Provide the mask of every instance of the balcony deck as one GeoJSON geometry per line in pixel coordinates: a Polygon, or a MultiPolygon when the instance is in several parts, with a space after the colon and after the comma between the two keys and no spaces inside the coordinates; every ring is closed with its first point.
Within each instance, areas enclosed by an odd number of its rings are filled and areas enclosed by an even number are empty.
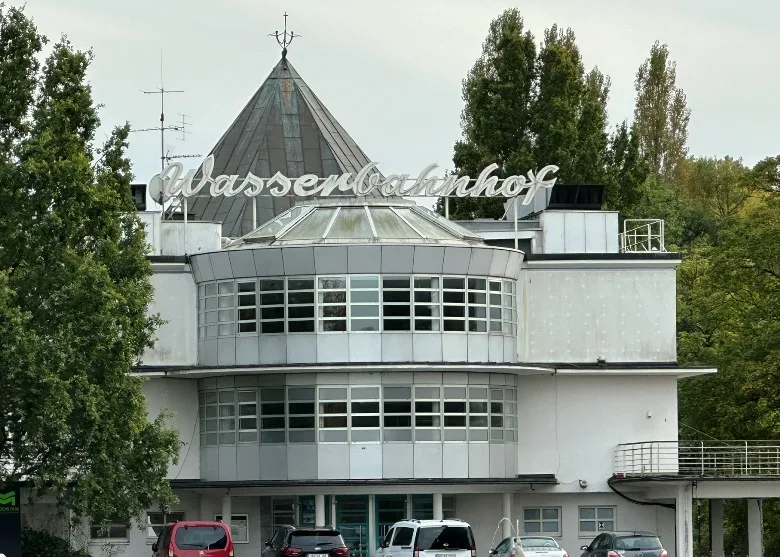
{"type": "Polygon", "coordinates": [[[621,444],[615,449],[613,470],[616,478],[733,478],[737,479],[760,478],[780,478],[780,440],[755,440],[707,441],[655,441],[621,444]]]}

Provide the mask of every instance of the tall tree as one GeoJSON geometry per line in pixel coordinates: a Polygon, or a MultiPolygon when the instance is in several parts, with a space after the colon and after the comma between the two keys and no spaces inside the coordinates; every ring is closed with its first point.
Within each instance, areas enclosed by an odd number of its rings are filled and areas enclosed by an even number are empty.
{"type": "MultiPolygon", "coordinates": [[[[464,80],[462,93],[465,106],[460,120],[464,138],[455,144],[453,161],[457,172],[475,177],[485,166],[495,163],[499,165],[499,175],[523,173],[532,167],[534,161],[532,136],[530,132],[532,95],[536,76],[536,46],[534,36],[525,29],[523,20],[518,9],[508,9],[492,22],[482,48],[482,53],[464,80]]],[[[503,200],[499,198],[489,199],[453,199],[449,200],[452,218],[492,217],[503,214],[503,200]]]]}
{"type": "Polygon", "coordinates": [[[166,478],[168,465],[178,457],[178,434],[166,426],[164,415],[149,423],[141,380],[130,373],[146,347],[150,346],[159,319],[146,315],[153,293],[145,235],[130,195],[131,171],[125,154],[129,127],[117,128],[102,148],[94,147],[94,133],[100,123],[86,75],[93,54],[76,50],[65,38],[55,45],[41,68],[37,60],[44,43],[31,20],[18,8],[0,8],[0,190],[0,390],[7,402],[0,412],[0,484],[26,478],[41,491],[52,487],[60,502],[76,515],[99,521],[139,516],[154,504],[174,500],[166,478]]]}
{"type": "MultiPolygon", "coordinates": [[[[559,167],[558,180],[564,183],[576,183],[575,168],[579,149],[578,140],[578,129],[580,121],[581,105],[585,88],[583,77],[584,71],[580,53],[575,41],[574,32],[570,29],[562,30],[554,25],[545,31],[545,35],[538,59],[538,93],[533,104],[531,131],[535,137],[534,156],[536,164],[554,164],[559,167]]],[[[598,97],[602,92],[603,86],[594,81],[592,95],[598,97]]]]}
{"type": "Polygon", "coordinates": [[[652,46],[649,58],[639,67],[635,80],[636,98],[634,121],[639,140],[641,153],[647,158],[652,172],[666,180],[673,179],[678,164],[687,154],[687,141],[690,112],[688,108],[685,93],[676,86],[676,63],[670,60],[668,47],[657,42],[652,46]]]}
{"type": "Polygon", "coordinates": [[[606,107],[609,95],[610,79],[603,74],[595,67],[586,77],[580,107],[577,128],[577,150],[575,157],[573,172],[569,178],[572,183],[595,184],[604,184],[607,178],[607,167],[608,135],[606,130],[608,123],[607,109],[606,107]]]}
{"type": "Polygon", "coordinates": [[[610,139],[606,155],[607,173],[605,197],[605,204],[609,209],[618,210],[623,214],[630,217],[636,216],[638,206],[642,197],[642,187],[649,173],[647,162],[640,152],[638,136],[633,126],[629,127],[628,123],[624,120],[616,129],[610,139]]]}

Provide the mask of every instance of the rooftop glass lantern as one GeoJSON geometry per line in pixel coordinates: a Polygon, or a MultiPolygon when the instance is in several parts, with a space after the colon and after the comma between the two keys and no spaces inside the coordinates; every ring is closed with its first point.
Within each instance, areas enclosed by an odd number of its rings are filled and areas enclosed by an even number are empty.
{"type": "Polygon", "coordinates": [[[249,233],[227,244],[224,249],[250,248],[254,245],[374,243],[424,243],[464,245],[484,244],[481,237],[461,226],[409,200],[380,198],[340,198],[305,200],[249,233]]]}

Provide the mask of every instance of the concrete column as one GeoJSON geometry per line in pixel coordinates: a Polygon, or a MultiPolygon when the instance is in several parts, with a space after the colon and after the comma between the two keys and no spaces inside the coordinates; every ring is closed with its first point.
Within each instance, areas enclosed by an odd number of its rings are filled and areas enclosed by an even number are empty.
{"type": "Polygon", "coordinates": [[[230,529],[230,525],[232,516],[232,498],[229,494],[222,497],[222,520],[230,529]]]}
{"type": "Polygon", "coordinates": [[[763,557],[763,545],[762,536],[763,530],[762,501],[758,499],[748,499],[747,503],[748,507],[748,553],[749,557],[763,557]]]}
{"type": "Polygon", "coordinates": [[[331,508],[331,525],[335,528],[337,528],[337,509],[336,498],[335,494],[330,496],[331,508]]]}
{"type": "Polygon", "coordinates": [[[724,513],[724,501],[721,499],[710,500],[710,526],[712,557],[725,557],[723,521],[724,513]]]}
{"type": "Polygon", "coordinates": [[[678,486],[676,498],[676,557],[693,557],[693,510],[692,485],[678,486]]]}
{"type": "Polygon", "coordinates": [[[504,492],[502,495],[502,518],[507,519],[502,521],[502,539],[508,538],[512,536],[512,495],[508,492],[504,492]]]}
{"type": "Polygon", "coordinates": [[[366,549],[369,557],[374,557],[377,536],[376,523],[376,504],[375,495],[369,495],[368,500],[368,530],[364,546],[366,549]]]}
{"type": "Polygon", "coordinates": [[[199,514],[200,520],[207,521],[215,520],[210,506],[210,502],[208,498],[204,493],[199,496],[199,514]]]}
{"type": "Polygon", "coordinates": [[[325,504],[325,494],[315,495],[315,526],[324,526],[326,521],[325,504]]]}
{"type": "Polygon", "coordinates": [[[432,497],[433,497],[433,520],[443,520],[443,498],[441,493],[434,493],[432,497]]]}

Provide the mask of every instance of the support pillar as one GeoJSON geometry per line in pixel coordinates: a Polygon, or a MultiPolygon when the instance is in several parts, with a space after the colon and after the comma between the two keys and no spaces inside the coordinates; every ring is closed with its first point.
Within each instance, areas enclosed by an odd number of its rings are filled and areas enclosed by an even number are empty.
{"type": "Polygon", "coordinates": [[[441,493],[434,493],[432,497],[433,497],[433,520],[443,520],[443,497],[441,493]]]}
{"type": "Polygon", "coordinates": [[[714,499],[710,501],[710,531],[711,539],[712,557],[725,557],[723,521],[724,515],[724,501],[721,499],[714,499]]]}
{"type": "Polygon", "coordinates": [[[324,526],[326,521],[325,516],[325,497],[324,493],[319,495],[315,495],[315,526],[324,526]]]}
{"type": "Polygon", "coordinates": [[[222,520],[225,525],[229,528],[231,528],[232,510],[232,498],[229,494],[222,497],[222,520]]]}
{"type": "Polygon", "coordinates": [[[331,525],[335,528],[337,528],[337,503],[335,494],[330,496],[331,508],[331,525]]]}
{"type": "Polygon", "coordinates": [[[200,494],[199,499],[199,514],[200,520],[205,521],[210,521],[215,519],[211,510],[210,502],[208,498],[205,494],[200,494]]]}
{"type": "Polygon", "coordinates": [[[502,520],[502,539],[512,537],[512,509],[511,511],[512,503],[512,494],[508,492],[504,492],[502,495],[502,518],[507,520],[502,520]]]}
{"type": "Polygon", "coordinates": [[[692,487],[690,484],[678,487],[676,498],[676,557],[693,557],[693,506],[692,487]]]}
{"type": "Polygon", "coordinates": [[[763,528],[762,501],[758,499],[748,499],[747,503],[748,507],[748,557],[763,557],[763,542],[762,538],[763,528]]]}

